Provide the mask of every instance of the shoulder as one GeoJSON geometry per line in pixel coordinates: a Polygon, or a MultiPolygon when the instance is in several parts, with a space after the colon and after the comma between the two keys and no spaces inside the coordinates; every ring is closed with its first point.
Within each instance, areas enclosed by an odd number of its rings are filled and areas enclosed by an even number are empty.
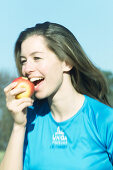
{"type": "Polygon", "coordinates": [[[110,107],[98,101],[87,96],[86,97],[86,106],[84,114],[86,126],[87,127],[91,129],[90,132],[92,131],[95,135],[96,137],[101,143],[104,147],[108,154],[109,158],[113,165],[113,108],[110,107]]]}
{"type": "Polygon", "coordinates": [[[113,126],[113,108],[110,107],[104,104],[97,100],[90,97],[86,96],[86,106],[84,114],[86,118],[84,119],[87,119],[87,123],[88,121],[93,130],[95,130],[95,132],[99,134],[104,144],[105,144],[107,139],[108,139],[109,142],[109,136],[113,136],[113,130],[112,132],[113,126]]]}
{"type": "Polygon", "coordinates": [[[104,104],[97,100],[87,96],[85,96],[86,98],[86,114],[89,119],[97,125],[97,127],[104,125],[105,127],[107,126],[111,126],[113,123],[113,108],[110,107],[105,104],[104,104]]]}
{"type": "Polygon", "coordinates": [[[87,102],[86,107],[90,112],[91,110],[91,114],[97,117],[97,118],[101,117],[101,119],[106,119],[111,117],[112,119],[113,115],[113,108],[110,108],[112,107],[105,105],[107,104],[104,104],[101,102],[88,96],[84,96],[86,97],[86,104],[87,102]]]}
{"type": "Polygon", "coordinates": [[[90,125],[92,125],[96,130],[101,132],[102,131],[103,133],[103,128],[107,133],[107,130],[112,130],[113,126],[113,108],[110,107],[104,104],[97,100],[87,96],[85,96],[86,98],[86,106],[84,110],[84,115],[86,120],[87,119],[89,121],[90,125]]]}

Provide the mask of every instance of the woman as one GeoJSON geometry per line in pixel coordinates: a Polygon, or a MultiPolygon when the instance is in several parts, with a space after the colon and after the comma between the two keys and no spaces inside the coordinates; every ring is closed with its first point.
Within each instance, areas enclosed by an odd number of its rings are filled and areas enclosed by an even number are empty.
{"type": "Polygon", "coordinates": [[[11,113],[14,119],[14,124],[10,140],[3,160],[1,164],[0,170],[56,170],[54,169],[61,170],[108,170],[112,169],[113,159],[113,110],[109,105],[107,98],[107,89],[106,82],[100,72],[87,57],[80,45],[72,33],[67,28],[55,23],[46,22],[41,24],[38,24],[34,27],[27,29],[20,34],[15,45],[15,56],[16,62],[20,75],[27,77],[35,86],[35,92],[34,103],[32,98],[15,99],[15,96],[26,89],[21,88],[14,88],[16,84],[12,83],[4,89],[6,96],[7,106],[11,113]],[[27,119],[26,116],[26,110],[27,106],[27,119]]]}

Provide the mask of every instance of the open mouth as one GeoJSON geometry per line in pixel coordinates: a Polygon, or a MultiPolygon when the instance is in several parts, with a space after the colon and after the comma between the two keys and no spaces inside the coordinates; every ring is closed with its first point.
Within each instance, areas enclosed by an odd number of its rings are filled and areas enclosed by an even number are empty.
{"type": "Polygon", "coordinates": [[[30,81],[34,84],[35,88],[36,89],[39,85],[44,79],[45,78],[40,77],[38,78],[31,78],[30,81]]]}

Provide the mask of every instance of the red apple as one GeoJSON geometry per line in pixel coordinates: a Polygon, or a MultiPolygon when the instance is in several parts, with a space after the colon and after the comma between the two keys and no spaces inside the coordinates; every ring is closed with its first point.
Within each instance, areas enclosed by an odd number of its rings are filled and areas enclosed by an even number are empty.
{"type": "Polygon", "coordinates": [[[15,88],[19,87],[27,89],[25,90],[27,91],[18,94],[16,95],[16,99],[19,99],[25,97],[31,97],[33,95],[34,91],[34,84],[27,79],[29,78],[23,77],[19,77],[14,80],[13,81],[13,82],[17,82],[17,84],[15,88]]]}

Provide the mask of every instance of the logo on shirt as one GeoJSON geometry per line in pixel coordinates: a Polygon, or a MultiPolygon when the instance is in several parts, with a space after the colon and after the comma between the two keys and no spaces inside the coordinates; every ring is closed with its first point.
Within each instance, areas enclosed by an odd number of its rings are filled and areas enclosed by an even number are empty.
{"type": "Polygon", "coordinates": [[[59,148],[63,148],[67,147],[67,138],[64,134],[64,132],[60,130],[60,127],[58,127],[57,129],[57,133],[56,131],[54,135],[53,133],[52,140],[52,147],[54,148],[55,147],[59,148]]]}

